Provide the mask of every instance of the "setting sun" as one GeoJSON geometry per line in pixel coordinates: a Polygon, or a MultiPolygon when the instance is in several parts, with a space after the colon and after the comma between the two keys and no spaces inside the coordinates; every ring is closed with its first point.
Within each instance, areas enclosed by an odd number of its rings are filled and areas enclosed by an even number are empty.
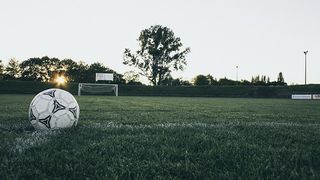
{"type": "Polygon", "coordinates": [[[68,82],[67,81],[67,80],[65,76],[58,76],[55,78],[55,82],[59,85],[63,85],[68,82]]]}

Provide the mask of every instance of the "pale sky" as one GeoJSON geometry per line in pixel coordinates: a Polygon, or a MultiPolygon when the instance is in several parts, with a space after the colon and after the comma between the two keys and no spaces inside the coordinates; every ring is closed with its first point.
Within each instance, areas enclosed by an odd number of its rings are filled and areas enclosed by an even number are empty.
{"type": "Polygon", "coordinates": [[[112,1],[106,0],[0,0],[0,59],[7,63],[9,59],[14,57],[21,61],[33,57],[40,57],[45,56],[61,58],[70,58],[77,61],[82,60],[88,63],[100,62],[120,73],[134,69],[122,64],[123,51],[126,47],[136,51],[138,47],[137,39],[141,30],[156,24],[164,25],[172,29],[176,36],[180,37],[184,45],[191,48],[191,52],[187,57],[187,67],[183,72],[173,73],[174,77],[184,77],[184,79],[189,80],[199,74],[210,74],[217,78],[227,77],[236,80],[236,66],[239,66],[239,79],[251,80],[252,75],[266,75],[275,80],[279,71],[283,72],[286,83],[304,84],[304,56],[303,51],[308,50],[308,83],[320,83],[320,0],[157,0],[117,0],[112,1]]]}

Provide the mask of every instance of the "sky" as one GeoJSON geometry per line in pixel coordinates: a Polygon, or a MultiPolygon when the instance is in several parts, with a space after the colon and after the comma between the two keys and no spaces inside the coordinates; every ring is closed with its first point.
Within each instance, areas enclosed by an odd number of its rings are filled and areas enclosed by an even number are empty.
{"type": "Polygon", "coordinates": [[[27,0],[0,0],[0,59],[7,63],[10,58],[16,58],[21,61],[33,57],[49,56],[63,59],[68,58],[78,61],[82,60],[88,63],[99,62],[122,74],[135,68],[123,65],[123,49],[128,48],[135,51],[139,48],[137,39],[141,30],[157,24],[169,27],[181,41],[185,47],[190,47],[192,52],[187,55],[187,65],[185,71],[173,72],[173,77],[177,78],[181,77],[186,80],[190,80],[198,74],[210,74],[219,79],[225,77],[236,80],[236,66],[238,66],[238,79],[244,79],[251,80],[251,76],[262,75],[269,76],[271,80],[276,80],[278,73],[282,71],[285,81],[289,84],[304,84],[304,55],[303,51],[308,50],[307,61],[307,83],[320,83],[320,0],[156,0],[27,0]]]}

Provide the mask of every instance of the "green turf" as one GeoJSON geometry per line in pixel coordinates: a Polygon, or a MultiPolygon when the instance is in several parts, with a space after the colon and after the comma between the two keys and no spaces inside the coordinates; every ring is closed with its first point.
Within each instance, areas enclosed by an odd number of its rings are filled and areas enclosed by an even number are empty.
{"type": "Polygon", "coordinates": [[[32,96],[28,95],[0,95],[0,179],[45,179],[49,178],[66,179],[126,179],[130,178],[141,179],[166,179],[170,178],[189,179],[310,179],[320,179],[320,101],[299,101],[280,99],[250,99],[202,98],[144,97],[113,97],[91,96],[77,98],[81,110],[79,123],[77,127],[71,129],[52,131],[44,133],[34,131],[29,122],[27,112],[32,96]]]}

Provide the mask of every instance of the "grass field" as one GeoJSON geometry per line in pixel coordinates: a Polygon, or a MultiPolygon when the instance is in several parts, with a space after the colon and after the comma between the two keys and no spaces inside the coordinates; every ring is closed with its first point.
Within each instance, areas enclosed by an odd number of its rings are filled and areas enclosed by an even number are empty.
{"type": "Polygon", "coordinates": [[[81,109],[79,122],[77,127],[70,129],[45,132],[35,132],[28,120],[27,111],[32,95],[0,95],[0,179],[45,179],[49,178],[68,179],[82,179],[86,178],[95,179],[126,179],[130,178],[143,179],[155,178],[160,179],[176,178],[187,179],[255,179],[259,178],[268,179],[320,179],[320,101],[297,101],[281,99],[191,98],[156,97],[119,97],[85,96],[77,98],[81,109]]]}

